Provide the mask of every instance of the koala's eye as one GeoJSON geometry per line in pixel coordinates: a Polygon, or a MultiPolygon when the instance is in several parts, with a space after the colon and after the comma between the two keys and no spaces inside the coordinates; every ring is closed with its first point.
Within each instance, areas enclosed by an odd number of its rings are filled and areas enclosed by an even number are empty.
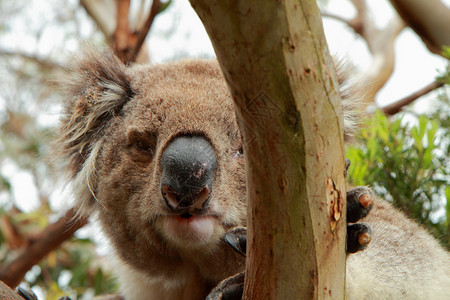
{"type": "Polygon", "coordinates": [[[128,139],[127,144],[127,148],[133,150],[132,156],[137,159],[145,158],[145,159],[153,157],[156,146],[157,137],[156,134],[145,132],[144,133],[133,130],[128,134],[127,139],[128,139]]]}
{"type": "Polygon", "coordinates": [[[149,153],[147,154],[153,155],[153,149],[151,145],[147,142],[139,139],[135,141],[134,147],[138,150],[142,152],[149,153]]]}
{"type": "Polygon", "coordinates": [[[238,154],[243,155],[244,154],[244,150],[242,145],[240,145],[240,147],[238,149],[238,154]]]}
{"type": "Polygon", "coordinates": [[[244,153],[243,145],[241,143],[239,146],[235,148],[234,155],[234,156],[240,158],[238,157],[243,157],[244,153]]]}

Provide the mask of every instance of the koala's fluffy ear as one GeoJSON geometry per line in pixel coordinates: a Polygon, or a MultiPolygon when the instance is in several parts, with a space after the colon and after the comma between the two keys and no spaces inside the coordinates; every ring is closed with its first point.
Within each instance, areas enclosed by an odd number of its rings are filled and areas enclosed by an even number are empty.
{"type": "Polygon", "coordinates": [[[355,73],[351,64],[335,58],[335,64],[340,90],[344,119],[344,138],[346,142],[352,141],[353,137],[359,126],[361,117],[365,108],[364,100],[365,96],[362,88],[356,82],[351,75],[355,73]]]}
{"type": "Polygon", "coordinates": [[[125,65],[109,50],[98,51],[87,47],[69,69],[69,78],[64,83],[66,101],[61,129],[61,137],[57,146],[58,155],[68,163],[67,167],[74,182],[78,204],[82,212],[86,212],[95,204],[96,172],[96,162],[103,144],[102,137],[113,118],[121,114],[123,107],[133,95],[125,65]]]}

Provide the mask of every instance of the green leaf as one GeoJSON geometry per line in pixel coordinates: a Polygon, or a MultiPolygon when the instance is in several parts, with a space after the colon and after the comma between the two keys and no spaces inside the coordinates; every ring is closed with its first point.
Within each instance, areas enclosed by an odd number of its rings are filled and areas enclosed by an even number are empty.
{"type": "Polygon", "coordinates": [[[395,135],[400,131],[401,125],[401,119],[397,119],[392,123],[391,128],[391,135],[395,135]]]}
{"type": "Polygon", "coordinates": [[[173,0],[169,0],[166,2],[161,2],[161,7],[158,13],[160,13],[158,14],[162,13],[171,5],[172,1],[173,0]]]}
{"type": "Polygon", "coordinates": [[[419,118],[419,129],[420,139],[422,140],[426,132],[426,128],[428,123],[428,118],[426,116],[422,115],[419,118]]]}
{"type": "Polygon", "coordinates": [[[433,149],[435,148],[435,144],[436,134],[438,127],[438,123],[436,120],[432,120],[430,121],[431,127],[428,131],[427,134],[428,142],[428,146],[433,148],[433,149]]]}
{"type": "Polygon", "coordinates": [[[432,153],[432,148],[427,148],[424,153],[423,159],[423,163],[422,168],[428,169],[431,165],[432,159],[433,158],[432,153]]]}
{"type": "Polygon", "coordinates": [[[447,186],[445,189],[446,203],[446,227],[449,228],[450,226],[450,186],[447,186]]]}
{"type": "Polygon", "coordinates": [[[450,60],[450,46],[443,46],[442,49],[442,56],[450,60]]]}
{"type": "Polygon", "coordinates": [[[413,127],[411,130],[411,134],[413,137],[416,145],[420,145],[421,143],[420,135],[419,134],[418,129],[417,127],[413,127]]]}
{"type": "Polygon", "coordinates": [[[5,191],[10,192],[11,190],[11,184],[9,180],[5,177],[1,175],[0,176],[0,190],[7,190],[5,191]]]}

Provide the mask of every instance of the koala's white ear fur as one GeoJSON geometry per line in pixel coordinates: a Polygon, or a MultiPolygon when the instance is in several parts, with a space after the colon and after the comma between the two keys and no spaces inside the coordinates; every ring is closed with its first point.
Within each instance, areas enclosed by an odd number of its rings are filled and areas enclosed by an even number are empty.
{"type": "Polygon", "coordinates": [[[69,161],[68,165],[75,187],[78,204],[82,213],[86,211],[95,204],[96,172],[96,159],[102,147],[102,135],[114,117],[120,115],[123,107],[133,95],[130,85],[130,81],[126,71],[126,66],[109,50],[98,51],[92,48],[86,48],[68,70],[69,77],[64,83],[66,100],[61,129],[61,136],[58,147],[59,154],[64,161],[69,161]]]}
{"type": "Polygon", "coordinates": [[[353,78],[352,74],[354,74],[353,66],[349,63],[336,58],[334,58],[339,87],[344,118],[344,138],[346,142],[351,141],[360,124],[360,120],[363,114],[365,108],[364,99],[365,95],[362,89],[353,78]]]}

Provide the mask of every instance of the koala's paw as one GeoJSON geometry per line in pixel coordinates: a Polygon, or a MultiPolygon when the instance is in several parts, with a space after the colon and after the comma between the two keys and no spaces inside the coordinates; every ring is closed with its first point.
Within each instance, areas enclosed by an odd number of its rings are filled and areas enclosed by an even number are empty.
{"type": "MultiPolygon", "coordinates": [[[[373,205],[374,200],[372,192],[370,188],[363,186],[352,189],[347,192],[347,221],[350,223],[354,223],[358,221],[369,213],[373,205]]],[[[365,249],[371,240],[371,230],[368,224],[362,223],[358,223],[354,224],[347,225],[347,253],[354,253],[365,249]]],[[[245,227],[235,227],[225,234],[225,241],[235,250],[239,253],[245,256],[246,252],[247,230],[245,227]]]]}
{"type": "Polygon", "coordinates": [[[242,272],[227,278],[220,282],[210,293],[206,298],[206,300],[238,300],[242,299],[244,284],[245,274],[242,272]]]}
{"type": "Polygon", "coordinates": [[[347,226],[347,254],[355,253],[359,251],[363,250],[367,247],[371,240],[371,229],[367,224],[363,223],[356,223],[347,226]]]}
{"type": "MultiPolygon", "coordinates": [[[[373,205],[374,200],[372,192],[370,188],[363,186],[352,189],[347,192],[347,221],[350,223],[354,223],[366,216],[370,211],[373,205]]],[[[366,223],[356,223],[347,226],[347,253],[354,253],[365,249],[371,240],[371,229],[366,223]]]]}
{"type": "Polygon", "coordinates": [[[357,187],[347,192],[347,222],[354,223],[358,221],[367,215],[371,209],[373,205],[374,200],[372,192],[370,188],[365,186],[360,186],[362,187],[357,187]]]}

